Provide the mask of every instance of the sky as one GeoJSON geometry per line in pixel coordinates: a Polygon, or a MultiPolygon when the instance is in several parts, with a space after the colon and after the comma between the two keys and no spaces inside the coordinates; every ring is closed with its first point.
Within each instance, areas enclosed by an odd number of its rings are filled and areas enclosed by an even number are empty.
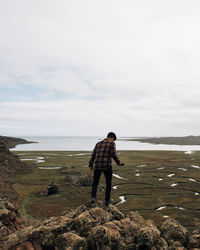
{"type": "Polygon", "coordinates": [[[200,125],[200,45],[200,0],[192,0],[75,0],[0,0],[0,135],[17,136],[24,135],[95,136],[101,136],[112,130],[119,136],[174,136],[199,135],[200,125]]]}

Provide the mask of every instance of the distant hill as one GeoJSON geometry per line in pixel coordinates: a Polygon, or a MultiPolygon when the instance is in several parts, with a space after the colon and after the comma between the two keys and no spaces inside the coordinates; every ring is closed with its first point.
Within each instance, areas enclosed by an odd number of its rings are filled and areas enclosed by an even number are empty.
{"type": "Polygon", "coordinates": [[[146,143],[159,144],[176,145],[200,145],[200,136],[186,136],[184,137],[159,137],[145,138],[141,138],[125,139],[126,140],[133,141],[137,141],[146,143]]]}
{"type": "Polygon", "coordinates": [[[15,146],[19,144],[24,144],[35,143],[37,142],[29,141],[25,140],[25,139],[13,137],[1,136],[0,137],[0,143],[3,143],[7,145],[9,149],[10,148],[15,148],[15,146]]]}

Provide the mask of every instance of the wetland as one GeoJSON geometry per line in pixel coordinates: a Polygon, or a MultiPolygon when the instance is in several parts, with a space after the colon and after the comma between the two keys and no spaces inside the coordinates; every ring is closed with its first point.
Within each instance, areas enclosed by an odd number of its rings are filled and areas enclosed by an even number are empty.
{"type": "MultiPolygon", "coordinates": [[[[200,151],[194,151],[190,153],[182,151],[118,151],[121,161],[125,162],[125,166],[116,166],[113,162],[112,196],[113,202],[121,211],[126,212],[133,210],[138,211],[144,218],[153,220],[158,226],[169,217],[176,219],[183,225],[192,230],[200,225],[200,151]]],[[[32,172],[27,174],[22,174],[12,177],[12,181],[18,194],[18,199],[17,203],[21,213],[30,218],[36,219],[44,219],[53,216],[58,216],[65,212],[89,201],[91,189],[91,185],[81,185],[77,184],[80,176],[85,176],[92,175],[88,167],[91,152],[87,151],[25,151],[27,152],[17,151],[12,152],[20,157],[19,158],[32,166],[32,172]],[[40,191],[51,182],[56,183],[60,189],[59,193],[43,197],[39,195],[40,191]]],[[[102,175],[99,186],[97,197],[100,200],[104,200],[105,184],[104,176],[102,175]]]]}

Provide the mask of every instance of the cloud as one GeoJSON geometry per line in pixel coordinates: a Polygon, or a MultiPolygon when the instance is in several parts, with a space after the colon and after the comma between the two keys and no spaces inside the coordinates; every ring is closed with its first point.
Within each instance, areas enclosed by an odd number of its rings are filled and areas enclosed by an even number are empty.
{"type": "Polygon", "coordinates": [[[23,128],[18,128],[17,133],[25,131],[30,134],[36,133],[45,134],[49,125],[48,134],[51,130],[57,133],[76,134],[80,125],[85,128],[77,133],[90,134],[103,134],[108,127],[115,129],[124,135],[132,134],[136,135],[177,134],[198,133],[198,123],[199,88],[200,72],[198,68],[200,61],[200,35],[198,31],[200,19],[199,14],[200,3],[196,0],[190,1],[173,0],[165,1],[152,0],[132,1],[113,0],[105,1],[88,0],[82,1],[78,0],[70,1],[37,0],[28,2],[24,0],[14,1],[9,0],[0,4],[0,27],[1,31],[0,50],[0,88],[20,89],[24,87],[41,89],[26,101],[0,101],[0,118],[4,121],[21,122],[23,128]],[[63,93],[57,101],[54,100],[56,92],[63,93]],[[37,130],[34,129],[37,121],[37,130]]]}

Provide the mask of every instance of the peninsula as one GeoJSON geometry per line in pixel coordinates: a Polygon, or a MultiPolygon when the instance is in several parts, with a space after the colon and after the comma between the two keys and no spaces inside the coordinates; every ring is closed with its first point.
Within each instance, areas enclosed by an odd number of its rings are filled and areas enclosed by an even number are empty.
{"type": "Polygon", "coordinates": [[[200,145],[200,136],[195,136],[189,135],[191,136],[177,137],[154,137],[132,138],[122,139],[120,140],[127,141],[138,141],[144,143],[160,144],[173,145],[200,145]]]}
{"type": "Polygon", "coordinates": [[[22,144],[37,143],[33,141],[28,141],[24,139],[20,138],[13,137],[1,136],[0,137],[0,142],[5,144],[9,147],[7,148],[14,148],[17,146],[15,145],[22,144]]]}

